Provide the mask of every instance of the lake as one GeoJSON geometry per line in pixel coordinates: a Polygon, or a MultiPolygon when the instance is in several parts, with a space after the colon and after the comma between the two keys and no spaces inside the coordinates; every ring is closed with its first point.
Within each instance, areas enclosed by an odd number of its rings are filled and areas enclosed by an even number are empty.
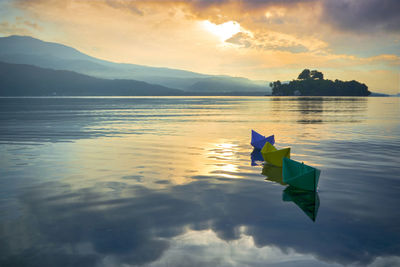
{"type": "Polygon", "coordinates": [[[66,98],[0,98],[0,266],[299,266],[400,266],[400,156],[400,98],[346,97],[147,97],[66,98]],[[318,193],[301,194],[280,183],[278,170],[257,160],[250,144],[251,128],[265,135],[274,134],[277,148],[291,147],[291,158],[321,169],[318,193]]]}

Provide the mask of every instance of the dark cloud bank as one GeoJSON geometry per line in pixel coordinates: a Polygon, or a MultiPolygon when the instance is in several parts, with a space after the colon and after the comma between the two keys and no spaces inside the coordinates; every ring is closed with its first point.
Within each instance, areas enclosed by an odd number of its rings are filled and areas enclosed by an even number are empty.
{"type": "Polygon", "coordinates": [[[324,11],[324,16],[323,18],[333,25],[343,30],[361,31],[364,32],[379,30],[396,32],[400,32],[400,1],[396,0],[361,0],[357,1],[339,0],[323,1],[324,11]]]}

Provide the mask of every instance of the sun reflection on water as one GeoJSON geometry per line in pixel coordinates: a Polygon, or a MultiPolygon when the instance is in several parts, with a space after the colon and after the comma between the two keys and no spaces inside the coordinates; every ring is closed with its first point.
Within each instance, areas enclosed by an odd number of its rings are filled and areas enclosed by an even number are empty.
{"type": "Polygon", "coordinates": [[[211,144],[207,150],[207,157],[214,160],[218,160],[215,163],[215,161],[208,166],[207,173],[209,174],[213,174],[224,177],[229,178],[235,178],[238,176],[234,174],[239,172],[239,168],[238,164],[239,158],[238,154],[239,150],[239,146],[236,144],[228,142],[220,142],[222,143],[211,144]]]}

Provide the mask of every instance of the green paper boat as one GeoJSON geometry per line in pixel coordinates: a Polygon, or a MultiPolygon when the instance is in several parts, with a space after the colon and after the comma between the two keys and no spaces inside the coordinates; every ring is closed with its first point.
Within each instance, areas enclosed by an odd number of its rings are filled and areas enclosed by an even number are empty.
{"type": "Polygon", "coordinates": [[[292,186],[288,186],[283,192],[282,199],[285,202],[293,202],[313,221],[317,220],[316,219],[320,203],[319,197],[317,192],[308,191],[296,188],[292,186]]]}
{"type": "Polygon", "coordinates": [[[282,167],[282,159],[285,158],[290,158],[290,148],[286,148],[278,150],[272,145],[268,142],[267,141],[261,151],[261,153],[265,161],[273,165],[280,167],[282,167]]]}
{"type": "Polygon", "coordinates": [[[287,158],[283,158],[283,166],[282,170],[283,182],[298,188],[310,191],[316,191],[319,179],[320,173],[321,171],[315,168],[293,160],[287,158]]]}

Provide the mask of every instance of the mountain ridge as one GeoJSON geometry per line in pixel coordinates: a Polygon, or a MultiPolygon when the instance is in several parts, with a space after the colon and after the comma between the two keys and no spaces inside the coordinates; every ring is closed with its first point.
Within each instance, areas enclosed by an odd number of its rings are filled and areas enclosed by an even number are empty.
{"type": "Polygon", "coordinates": [[[0,61],[11,63],[32,65],[44,68],[49,68],[61,70],[69,70],[99,78],[112,79],[127,79],[138,80],[171,88],[175,88],[186,91],[201,93],[208,90],[212,94],[232,92],[236,91],[268,93],[269,88],[266,82],[252,81],[246,78],[223,75],[213,75],[197,73],[185,70],[159,67],[153,67],[134,64],[113,62],[100,59],[87,55],[72,47],[57,43],[44,41],[28,36],[21,36],[14,35],[6,37],[0,37],[0,61]],[[199,89],[199,84],[195,87],[195,84],[200,82],[211,86],[212,90],[199,89]]]}
{"type": "Polygon", "coordinates": [[[50,96],[54,95],[61,96],[149,96],[184,95],[183,91],[162,86],[149,84],[141,81],[117,79],[110,80],[93,77],[75,72],[66,70],[55,70],[24,64],[16,64],[0,62],[0,96],[50,96]]]}

